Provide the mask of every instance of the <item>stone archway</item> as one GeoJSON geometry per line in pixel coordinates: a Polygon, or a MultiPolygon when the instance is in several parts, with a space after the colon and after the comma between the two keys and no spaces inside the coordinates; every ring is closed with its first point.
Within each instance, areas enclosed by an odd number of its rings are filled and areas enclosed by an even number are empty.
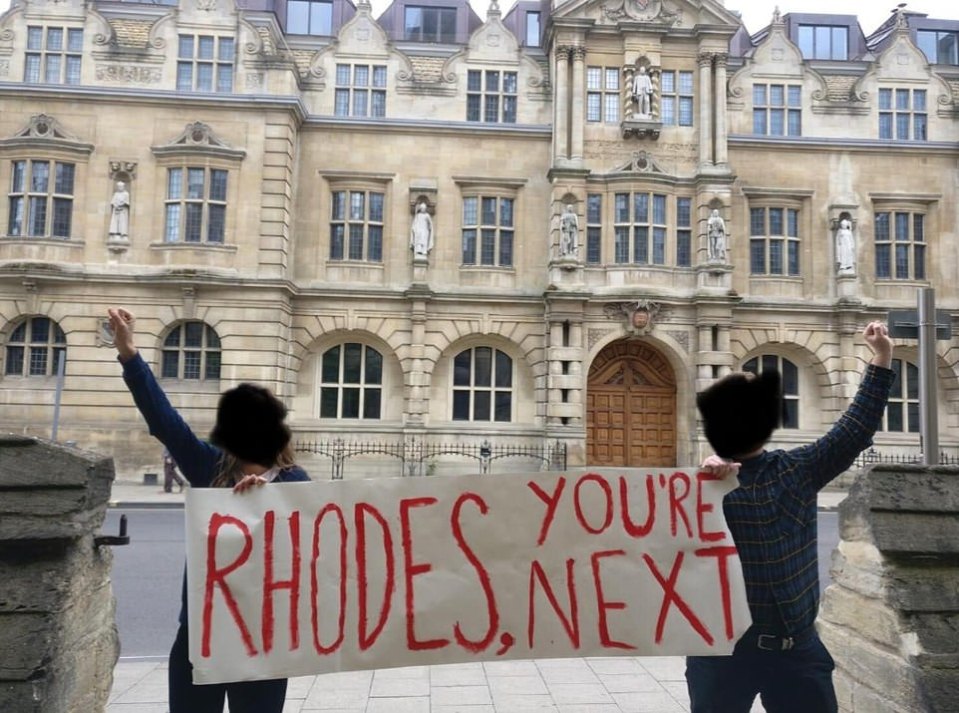
{"type": "Polygon", "coordinates": [[[650,345],[634,340],[621,340],[611,344],[601,351],[590,367],[587,388],[587,464],[596,466],[629,467],[667,467],[676,465],[676,380],[673,370],[664,356],[650,345]]]}

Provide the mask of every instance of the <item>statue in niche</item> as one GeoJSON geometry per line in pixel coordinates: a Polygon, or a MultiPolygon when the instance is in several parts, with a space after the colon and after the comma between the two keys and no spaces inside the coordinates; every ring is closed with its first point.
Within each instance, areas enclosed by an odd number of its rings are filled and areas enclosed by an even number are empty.
{"type": "Polygon", "coordinates": [[[415,258],[426,258],[434,246],[434,240],[433,223],[425,201],[420,201],[416,207],[410,233],[410,244],[415,258]]]}
{"type": "Polygon", "coordinates": [[[836,233],[835,240],[837,270],[839,275],[846,274],[855,274],[855,239],[853,234],[851,221],[845,217],[839,221],[839,226],[836,233]]]}
{"type": "Polygon", "coordinates": [[[652,81],[645,66],[639,66],[634,76],[632,86],[632,94],[637,106],[637,115],[641,118],[650,118],[652,114],[652,99],[654,91],[652,81]]]}
{"type": "Polygon", "coordinates": [[[579,236],[579,227],[578,218],[573,206],[567,203],[560,219],[560,257],[572,256],[576,256],[578,250],[579,236]]]}
{"type": "Polygon", "coordinates": [[[115,189],[111,201],[111,216],[109,228],[109,239],[115,241],[128,241],[129,225],[130,195],[123,180],[115,183],[115,189]]]}
{"type": "Polygon", "coordinates": [[[707,222],[708,248],[708,258],[710,262],[726,262],[726,245],[727,239],[726,226],[724,220],[720,214],[718,209],[713,209],[707,222]]]}

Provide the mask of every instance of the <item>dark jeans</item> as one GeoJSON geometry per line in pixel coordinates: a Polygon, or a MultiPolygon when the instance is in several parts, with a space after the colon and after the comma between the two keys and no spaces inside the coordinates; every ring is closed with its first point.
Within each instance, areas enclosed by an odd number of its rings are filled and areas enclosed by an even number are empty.
{"type": "Polygon", "coordinates": [[[744,636],[734,649],[733,655],[716,657],[687,657],[686,677],[691,704],[691,713],[748,713],[758,693],[767,713],[837,713],[838,707],[832,680],[834,661],[816,634],[812,633],[787,651],[770,651],[757,648],[755,637],[744,636]]]}
{"type": "Polygon", "coordinates": [[[188,658],[188,627],[180,626],[169,657],[169,693],[170,713],[222,713],[225,696],[229,699],[230,713],[282,713],[287,687],[287,679],[279,679],[218,684],[194,685],[192,681],[193,667],[188,658]]]}

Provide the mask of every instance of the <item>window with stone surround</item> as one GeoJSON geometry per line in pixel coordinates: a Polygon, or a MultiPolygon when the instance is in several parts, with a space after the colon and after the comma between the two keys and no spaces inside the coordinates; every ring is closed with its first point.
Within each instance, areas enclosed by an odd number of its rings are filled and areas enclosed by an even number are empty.
{"type": "Polygon", "coordinates": [[[791,276],[800,276],[800,214],[798,208],[771,207],[754,207],[750,209],[750,271],[752,275],[791,276]]]}
{"type": "Polygon", "coordinates": [[[341,419],[368,419],[373,420],[381,418],[383,382],[383,357],[376,349],[361,343],[349,342],[332,347],[323,353],[321,361],[320,390],[320,418],[341,419]]]}
{"type": "Polygon", "coordinates": [[[30,25],[27,29],[27,47],[24,66],[24,82],[31,83],[61,84],[78,85],[81,79],[81,62],[83,46],[83,28],[40,26],[30,25]]]}
{"type": "Polygon", "coordinates": [[[918,433],[920,428],[919,392],[920,390],[918,366],[902,359],[893,359],[891,367],[895,374],[883,420],[881,430],[888,432],[909,432],[918,433]]]}
{"type": "Polygon", "coordinates": [[[517,123],[518,82],[518,76],[516,71],[486,70],[467,70],[467,121],[490,123],[517,123]]]}
{"type": "Polygon", "coordinates": [[[201,321],[190,320],[182,322],[172,328],[164,339],[161,354],[161,378],[200,381],[218,381],[221,373],[221,344],[216,331],[210,326],[201,321]]]}
{"type": "Polygon", "coordinates": [[[168,168],[166,185],[164,243],[197,243],[222,244],[225,240],[228,170],[208,167],[187,166],[168,168]]]}
{"type": "Polygon", "coordinates": [[[586,264],[600,264],[602,260],[602,208],[603,198],[602,194],[589,194],[587,198],[586,213],[586,264]]]}
{"type": "Polygon", "coordinates": [[[782,428],[799,429],[799,373],[795,364],[785,357],[772,354],[765,354],[748,359],[743,365],[742,370],[746,372],[750,372],[758,375],[766,371],[777,371],[781,374],[783,403],[782,428]]]}
{"type": "Polygon", "coordinates": [[[875,251],[876,259],[876,279],[913,280],[926,280],[926,270],[925,214],[916,210],[904,210],[877,211],[874,216],[875,251]]]}
{"type": "Polygon", "coordinates": [[[11,161],[11,183],[8,195],[8,212],[7,235],[11,237],[50,238],[70,239],[71,235],[76,167],[73,163],[45,160],[24,160],[11,161]]]}
{"type": "Polygon", "coordinates": [[[462,351],[455,356],[453,362],[452,417],[453,421],[498,422],[511,422],[512,416],[513,361],[506,353],[488,346],[479,346],[462,351]]]}
{"type": "Polygon", "coordinates": [[[614,197],[614,261],[618,264],[663,265],[666,261],[667,218],[666,214],[667,196],[660,194],[653,194],[642,192],[616,193],[614,197]]]}
{"type": "Polygon", "coordinates": [[[235,57],[235,38],[223,36],[180,34],[178,40],[178,55],[176,81],[176,90],[186,92],[231,93],[233,89],[233,81],[235,57]]]}
{"type": "Polygon", "coordinates": [[[663,70],[661,77],[661,119],[663,124],[689,127],[693,126],[694,117],[693,112],[693,71],[685,71],[663,70]]]}
{"type": "Polygon", "coordinates": [[[336,65],[335,92],[335,103],[334,112],[336,116],[371,117],[377,118],[385,117],[387,73],[386,65],[348,64],[341,64],[336,65]]]}
{"type": "Polygon", "coordinates": [[[680,267],[690,267],[692,263],[692,199],[688,197],[676,197],[676,265],[680,267]]]}
{"type": "Polygon", "coordinates": [[[60,357],[66,358],[66,340],[64,332],[54,320],[41,316],[34,316],[24,319],[14,326],[6,341],[4,368],[4,375],[9,376],[36,377],[56,376],[60,357]]]}
{"type": "Polygon", "coordinates": [[[473,265],[507,267],[513,267],[514,235],[514,198],[495,195],[467,195],[463,197],[462,222],[462,265],[473,265]]]}
{"type": "Polygon", "coordinates": [[[620,82],[621,69],[617,67],[588,66],[586,69],[587,95],[586,116],[587,122],[598,123],[619,124],[620,120],[621,87],[620,82]]]}
{"type": "Polygon", "coordinates": [[[880,88],[878,100],[879,110],[879,138],[887,140],[916,141],[927,141],[928,118],[927,113],[927,91],[923,89],[895,88],[880,88]]]}
{"type": "Polygon", "coordinates": [[[329,0],[288,0],[286,7],[286,33],[291,34],[322,36],[331,36],[333,32],[332,24],[333,10],[333,3],[329,0]]]}
{"type": "Polygon", "coordinates": [[[801,118],[802,104],[801,85],[763,84],[755,83],[753,87],[753,134],[771,136],[802,136],[802,122],[801,118]]]}
{"type": "Polygon", "coordinates": [[[330,235],[330,259],[336,261],[364,261],[380,263],[383,259],[384,214],[385,192],[360,188],[339,188],[331,192],[330,235]]]}

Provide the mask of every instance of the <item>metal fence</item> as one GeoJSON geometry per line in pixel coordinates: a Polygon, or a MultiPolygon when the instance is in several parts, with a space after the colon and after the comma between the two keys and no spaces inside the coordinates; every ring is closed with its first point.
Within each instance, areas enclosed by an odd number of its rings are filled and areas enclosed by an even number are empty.
{"type": "MultiPolygon", "coordinates": [[[[867,465],[878,464],[922,464],[924,455],[920,452],[910,453],[884,453],[872,447],[859,455],[853,464],[860,468],[867,465]]],[[[954,466],[959,464],[959,452],[948,452],[940,449],[939,465],[954,466]]]]}
{"type": "Polygon", "coordinates": [[[371,441],[336,438],[325,440],[298,440],[294,445],[296,452],[322,456],[331,459],[331,480],[343,480],[344,466],[347,460],[362,456],[378,456],[396,460],[399,476],[419,476],[431,474],[440,458],[465,458],[477,461],[481,474],[492,473],[492,462],[507,459],[524,459],[537,461],[543,470],[565,470],[567,461],[567,445],[560,441],[521,444],[495,443],[488,440],[478,443],[433,440],[424,438],[409,437],[396,441],[371,441]]]}

